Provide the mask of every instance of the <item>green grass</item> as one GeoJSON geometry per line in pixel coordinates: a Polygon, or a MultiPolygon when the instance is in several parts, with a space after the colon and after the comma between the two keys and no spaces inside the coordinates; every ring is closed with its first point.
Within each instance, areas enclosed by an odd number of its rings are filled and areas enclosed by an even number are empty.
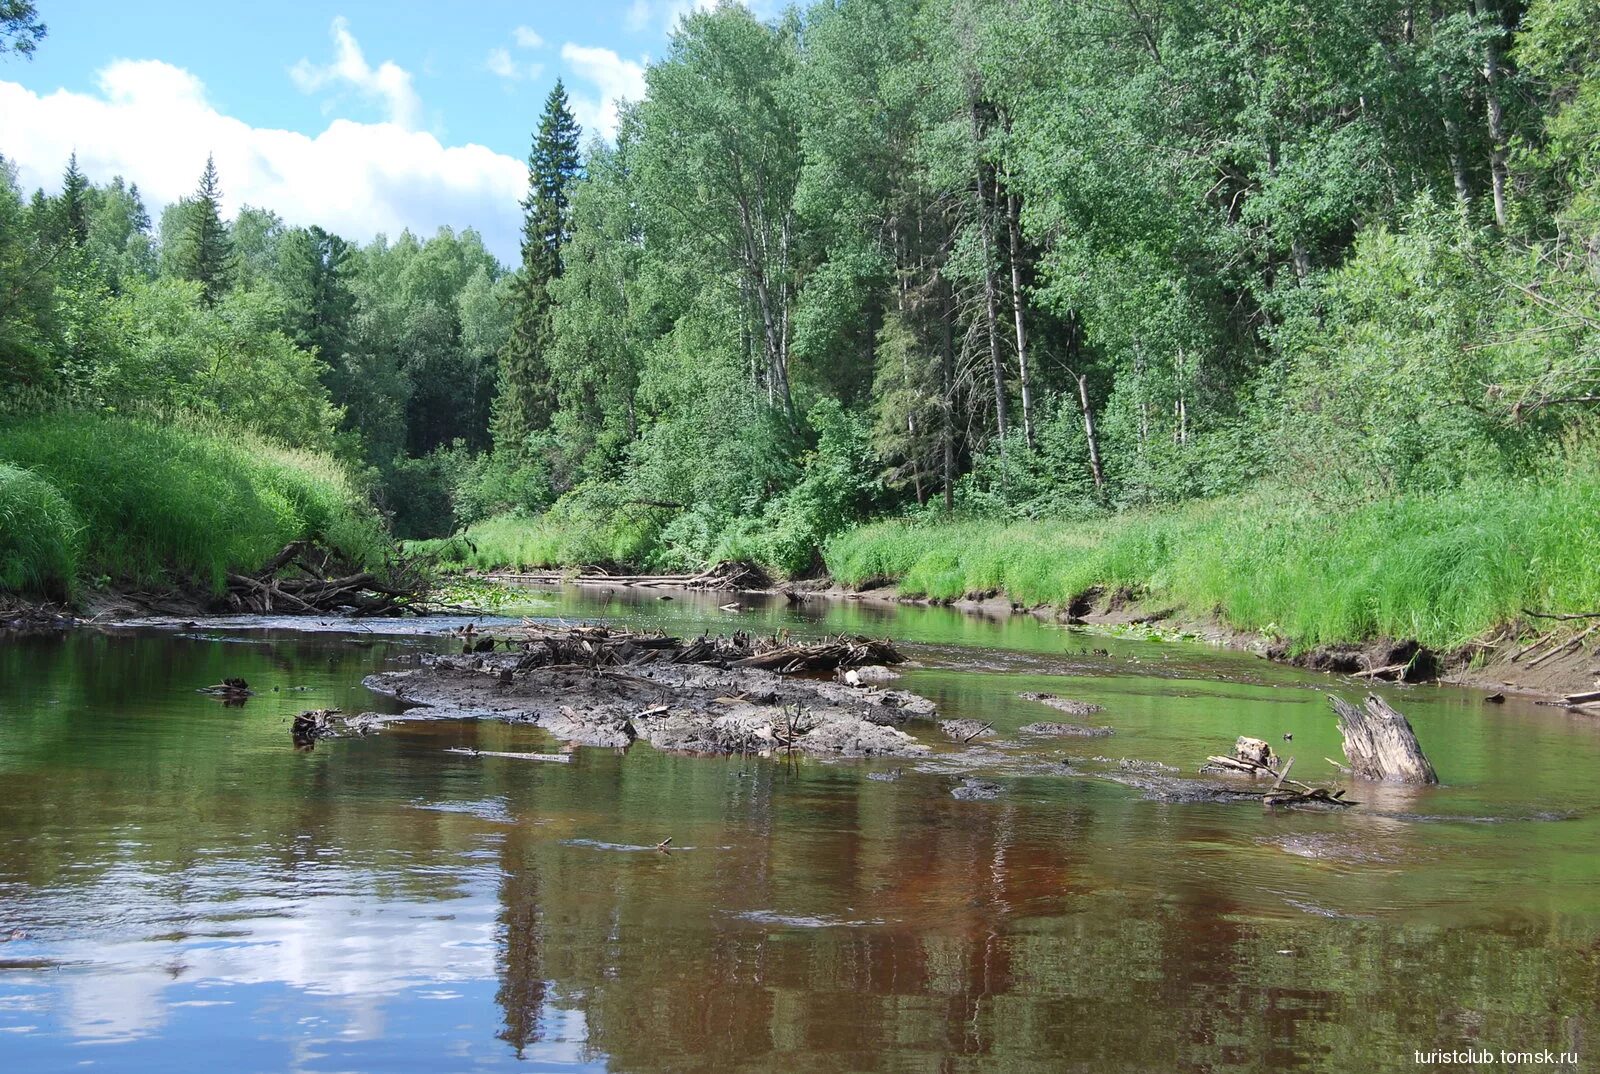
{"type": "Polygon", "coordinates": [[[1341,511],[1310,507],[1283,494],[1260,494],[1084,523],[876,523],[855,529],[830,540],[823,554],[832,576],[849,586],[887,578],[908,594],[948,600],[976,591],[1001,590],[1024,603],[1060,605],[1093,586],[1131,586],[1200,614],[1215,612],[1234,627],[1281,635],[1301,647],[1381,636],[1411,637],[1440,648],[1462,643],[1523,610],[1600,611],[1600,475],[1588,470],[1552,480],[1478,483],[1436,495],[1401,497],[1341,511]]]}
{"type": "Polygon", "coordinates": [[[440,566],[449,569],[503,570],[525,568],[551,568],[595,564],[641,566],[655,562],[654,529],[647,524],[632,525],[614,515],[584,517],[574,510],[558,508],[538,517],[503,514],[475,524],[453,538],[407,542],[406,549],[412,553],[435,556],[440,566]]]}
{"type": "MultiPolygon", "coordinates": [[[[205,424],[162,425],[146,420],[76,413],[58,413],[0,425],[0,462],[32,473],[25,483],[48,485],[81,526],[81,541],[62,540],[45,513],[33,512],[4,547],[56,548],[50,577],[104,576],[117,581],[156,586],[176,580],[220,591],[229,571],[255,569],[286,543],[314,535],[364,561],[378,555],[387,541],[381,520],[341,466],[327,457],[286,448],[238,431],[205,424]]],[[[0,576],[0,585],[24,591],[39,590],[41,576],[19,576],[0,576]]],[[[44,562],[35,550],[29,562],[44,562]]]]}
{"type": "Polygon", "coordinates": [[[75,513],[60,492],[46,480],[28,471],[0,462],[0,590],[31,593],[58,600],[68,598],[80,553],[81,526],[75,513]]]}

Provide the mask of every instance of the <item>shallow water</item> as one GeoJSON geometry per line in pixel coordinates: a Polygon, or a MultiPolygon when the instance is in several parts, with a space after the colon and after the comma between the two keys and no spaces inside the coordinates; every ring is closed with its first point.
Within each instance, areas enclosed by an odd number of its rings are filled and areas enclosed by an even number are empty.
{"type": "Polygon", "coordinates": [[[1576,1051],[1585,1070],[1600,1047],[1600,722],[1514,699],[1495,707],[1473,692],[1434,687],[1393,690],[1447,785],[1371,794],[1349,813],[1265,813],[1257,805],[1166,803],[1096,774],[1095,754],[1192,767],[1246,733],[1281,744],[1302,779],[1327,778],[1339,739],[1323,692],[1360,687],[1208,648],[1071,631],[1021,616],[990,620],[941,609],[821,602],[796,610],[764,599],[727,597],[570,591],[528,594],[530,615],[622,619],[672,630],[859,631],[904,639],[915,662],[899,684],[937,700],[946,716],[994,721],[998,736],[966,752],[931,728],[912,729],[940,752],[927,762],[841,762],[582,750],[565,766],[449,753],[451,746],[530,753],[560,748],[534,728],[452,721],[397,725],[376,736],[292,749],[288,720],[306,707],[384,711],[360,678],[445,646],[430,622],[390,637],[331,623],[317,634],[236,623],[0,641],[0,1070],[236,1070],[1001,1071],[1417,1070],[1416,1050],[1576,1051]],[[1014,695],[1038,689],[1101,704],[1114,737],[1020,743],[1015,728],[1062,714],[1014,695]],[[231,674],[246,677],[258,695],[231,709],[194,690],[231,674]],[[969,776],[1001,784],[995,801],[955,800],[949,791],[969,776]]]}

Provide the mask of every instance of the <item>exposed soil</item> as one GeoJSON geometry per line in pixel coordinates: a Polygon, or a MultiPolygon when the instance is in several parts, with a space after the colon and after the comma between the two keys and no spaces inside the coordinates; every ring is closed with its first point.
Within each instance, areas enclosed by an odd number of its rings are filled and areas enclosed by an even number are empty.
{"type": "Polygon", "coordinates": [[[432,657],[419,669],[371,675],[364,684],[411,707],[403,718],[490,718],[537,724],[554,736],[575,745],[625,747],[642,738],[658,749],[713,754],[791,750],[834,756],[919,756],[930,749],[899,728],[909,720],[932,718],[934,704],[915,694],[779,675],[769,671],[698,664],[653,663],[640,666],[587,668],[557,667],[518,668],[520,653],[488,653],[469,657],[432,657]]]}

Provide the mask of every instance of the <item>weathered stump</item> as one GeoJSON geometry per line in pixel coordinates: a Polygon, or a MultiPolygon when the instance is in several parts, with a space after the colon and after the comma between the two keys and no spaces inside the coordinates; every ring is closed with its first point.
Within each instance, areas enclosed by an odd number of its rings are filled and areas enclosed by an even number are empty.
{"type": "Polygon", "coordinates": [[[1439,778],[1425,756],[1407,719],[1373,694],[1366,696],[1364,709],[1359,709],[1337,697],[1330,695],[1343,739],[1343,749],[1356,778],[1375,781],[1421,784],[1436,784],[1439,778]]]}

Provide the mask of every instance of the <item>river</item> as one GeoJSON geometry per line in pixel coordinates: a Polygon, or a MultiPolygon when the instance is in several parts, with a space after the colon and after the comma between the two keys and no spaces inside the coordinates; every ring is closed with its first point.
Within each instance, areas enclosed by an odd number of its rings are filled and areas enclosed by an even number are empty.
{"type": "Polygon", "coordinates": [[[992,620],[943,609],[818,601],[794,609],[763,598],[649,594],[570,589],[527,593],[526,614],[629,622],[685,634],[727,629],[861,632],[900,639],[914,661],[897,685],[935,699],[945,716],[993,721],[999,737],[972,755],[931,728],[911,729],[939,752],[927,761],[832,761],[582,749],[564,766],[446,752],[452,746],[514,752],[558,749],[535,728],[484,722],[418,722],[296,751],[288,721],[303,708],[394,711],[360,685],[363,676],[451,646],[438,622],[315,631],[210,625],[0,640],[0,1069],[20,1071],[1008,1071],[1420,1070],[1414,1053],[1458,1049],[1577,1052],[1588,1070],[1600,1038],[1600,723],[1516,698],[1496,706],[1474,692],[1430,685],[1384,693],[1411,720],[1445,785],[1420,791],[1354,792],[1363,805],[1339,814],[1165,801],[1059,760],[1101,755],[1193,767],[1248,733],[1297,756],[1296,777],[1330,779],[1340,746],[1326,691],[1359,697],[1359,686],[1191,643],[1072,631],[1022,615],[992,620]],[[1015,695],[1035,689],[1100,704],[1114,737],[1014,745],[1016,727],[1061,715],[1015,695]],[[195,691],[227,676],[245,677],[257,695],[233,708],[195,691]],[[969,775],[1001,784],[996,800],[958,800],[949,792],[969,775]]]}

